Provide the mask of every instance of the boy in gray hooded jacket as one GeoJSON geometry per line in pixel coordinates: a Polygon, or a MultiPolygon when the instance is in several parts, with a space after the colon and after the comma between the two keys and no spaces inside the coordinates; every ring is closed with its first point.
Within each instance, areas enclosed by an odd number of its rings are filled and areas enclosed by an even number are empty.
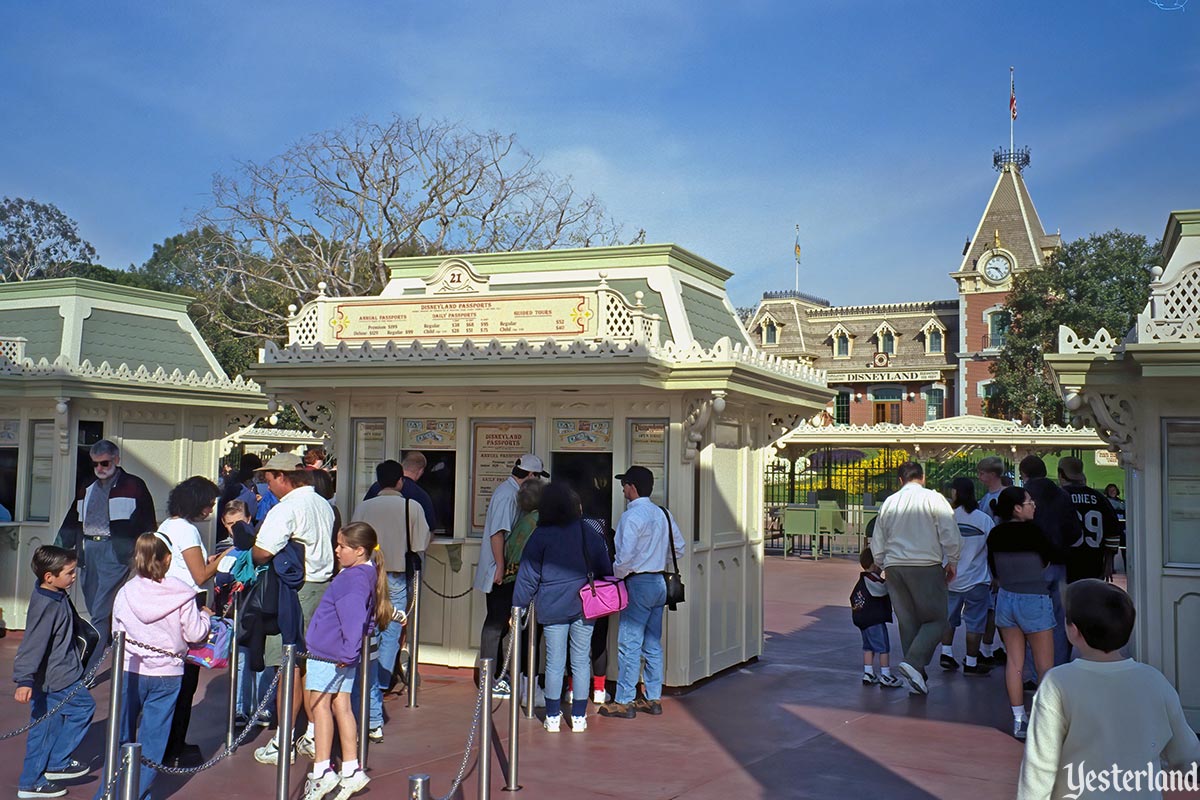
{"type": "Polygon", "coordinates": [[[93,718],[95,702],[81,682],[84,672],[81,649],[76,640],[76,616],[67,594],[76,577],[76,557],[72,551],[53,546],[41,546],[34,553],[31,566],[39,582],[29,602],[26,629],[14,661],[15,701],[30,704],[32,721],[57,708],[53,716],[30,729],[27,738],[26,753],[17,793],[18,798],[43,798],[64,796],[67,790],[53,781],[82,777],[89,772],[88,766],[74,759],[72,755],[81,742],[93,718]]]}

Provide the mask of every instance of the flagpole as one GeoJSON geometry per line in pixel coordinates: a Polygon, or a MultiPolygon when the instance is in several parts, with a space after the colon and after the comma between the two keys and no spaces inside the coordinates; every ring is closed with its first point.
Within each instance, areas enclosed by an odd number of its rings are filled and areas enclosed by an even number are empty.
{"type": "Polygon", "coordinates": [[[799,234],[799,225],[796,224],[795,257],[795,290],[797,294],[799,291],[800,250],[798,238],[799,234]]]}
{"type": "Polygon", "coordinates": [[[1015,70],[1013,66],[1010,66],[1010,147],[1010,153],[1014,151],[1014,129],[1015,117],[1012,112],[1012,101],[1015,96],[1015,70]]]}

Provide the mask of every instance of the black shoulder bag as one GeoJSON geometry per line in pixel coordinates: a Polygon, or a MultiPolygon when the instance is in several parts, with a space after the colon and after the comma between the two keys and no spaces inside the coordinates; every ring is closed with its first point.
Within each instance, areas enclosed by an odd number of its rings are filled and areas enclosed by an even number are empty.
{"type": "Polygon", "coordinates": [[[664,572],[666,588],[666,603],[669,609],[675,611],[678,604],[685,602],[685,589],[679,569],[673,542],[671,519],[669,513],[665,507],[659,507],[663,512],[666,524],[667,545],[672,558],[673,572],[664,572]]]}

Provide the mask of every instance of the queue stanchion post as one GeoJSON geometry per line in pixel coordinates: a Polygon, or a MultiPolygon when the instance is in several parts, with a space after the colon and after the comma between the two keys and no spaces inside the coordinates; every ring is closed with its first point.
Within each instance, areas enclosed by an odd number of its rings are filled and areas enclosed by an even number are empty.
{"type": "Polygon", "coordinates": [[[372,673],[370,659],[370,634],[364,634],[360,651],[360,667],[359,674],[356,678],[359,682],[358,725],[358,751],[357,755],[361,769],[366,770],[370,726],[369,722],[370,698],[372,679],[372,673]]]}
{"type": "MultiPolygon", "coordinates": [[[[509,674],[513,676],[512,689],[518,695],[509,697],[509,744],[507,781],[503,791],[512,792],[520,791],[521,787],[518,783],[519,741],[519,721],[521,712],[519,694],[521,667],[521,650],[520,641],[522,609],[514,605],[511,611],[510,628],[513,639],[511,648],[512,654],[509,674]]],[[[527,696],[532,699],[535,683],[532,675],[527,685],[527,696]]]]}
{"type": "Polygon", "coordinates": [[[408,618],[406,635],[409,648],[409,663],[408,708],[417,708],[419,648],[419,629],[422,581],[420,569],[413,572],[413,578],[410,590],[412,594],[411,609],[411,614],[408,618]]]}
{"type": "Polygon", "coordinates": [[[408,800],[430,800],[430,776],[427,774],[417,774],[409,776],[409,783],[408,800]]]}
{"type": "Polygon", "coordinates": [[[232,600],[233,616],[233,640],[230,648],[229,663],[230,693],[229,697],[226,742],[226,750],[233,750],[235,746],[235,737],[237,706],[239,687],[238,649],[237,642],[240,618],[240,605],[237,594],[232,600]]]}
{"type": "Polygon", "coordinates": [[[139,742],[123,744],[122,750],[124,754],[124,759],[122,763],[122,776],[119,800],[140,800],[140,778],[142,746],[139,742]]]}
{"type": "MultiPolygon", "coordinates": [[[[533,719],[537,676],[537,624],[534,604],[531,602],[528,607],[526,617],[526,627],[528,639],[526,654],[526,669],[530,676],[529,687],[525,703],[525,715],[527,719],[533,719]]],[[[519,636],[520,628],[518,624],[513,634],[519,636]]],[[[514,648],[514,653],[519,645],[514,648]]]]}
{"type": "Polygon", "coordinates": [[[478,773],[479,783],[478,794],[479,800],[490,800],[491,744],[491,731],[492,727],[491,708],[493,697],[493,672],[496,660],[486,657],[481,663],[480,677],[484,691],[478,731],[479,738],[478,773]]]}
{"type": "Polygon", "coordinates": [[[295,686],[296,651],[294,644],[283,645],[283,656],[280,667],[282,671],[281,684],[282,697],[279,709],[277,735],[278,750],[276,800],[288,800],[289,794],[290,768],[292,749],[293,719],[292,714],[295,686]]]}
{"type": "Polygon", "coordinates": [[[106,728],[106,736],[105,763],[102,775],[103,786],[110,786],[120,767],[120,722],[122,701],[125,688],[124,673],[124,657],[126,645],[126,635],[124,631],[116,631],[113,635],[112,658],[110,665],[110,686],[109,713],[106,728]]]}

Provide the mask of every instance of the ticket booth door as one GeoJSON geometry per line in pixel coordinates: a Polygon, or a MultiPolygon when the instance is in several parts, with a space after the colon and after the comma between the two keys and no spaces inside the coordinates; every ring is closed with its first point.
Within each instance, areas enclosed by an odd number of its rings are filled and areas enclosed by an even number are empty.
{"type": "Polygon", "coordinates": [[[580,497],[585,517],[603,520],[606,526],[611,529],[613,465],[612,452],[556,452],[551,454],[550,472],[552,479],[567,481],[580,497]]]}

